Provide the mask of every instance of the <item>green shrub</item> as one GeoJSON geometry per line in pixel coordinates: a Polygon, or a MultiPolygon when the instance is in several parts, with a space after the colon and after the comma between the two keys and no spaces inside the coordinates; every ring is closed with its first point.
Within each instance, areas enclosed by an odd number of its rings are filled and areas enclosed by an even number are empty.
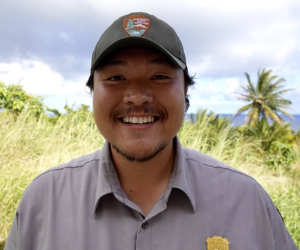
{"type": "Polygon", "coordinates": [[[287,171],[289,170],[291,165],[296,161],[297,154],[293,147],[277,141],[273,141],[269,149],[266,153],[266,164],[270,166],[275,168],[277,170],[281,170],[282,166],[284,170],[287,171]]]}
{"type": "Polygon", "coordinates": [[[43,102],[43,97],[36,97],[30,94],[26,93],[26,92],[21,85],[13,85],[15,84],[7,85],[3,84],[5,83],[0,82],[0,110],[3,109],[8,111],[16,116],[18,116],[24,109],[28,109],[32,115],[36,117],[38,119],[41,115],[45,113],[45,107],[46,107],[43,102]]]}

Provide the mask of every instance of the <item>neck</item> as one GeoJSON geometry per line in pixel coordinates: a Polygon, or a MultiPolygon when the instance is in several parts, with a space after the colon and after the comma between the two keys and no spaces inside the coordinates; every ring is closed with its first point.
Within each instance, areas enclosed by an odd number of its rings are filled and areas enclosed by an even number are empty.
{"type": "Polygon", "coordinates": [[[138,205],[142,210],[145,215],[147,215],[160,197],[164,192],[169,182],[170,177],[172,173],[175,153],[174,154],[173,142],[171,142],[151,160],[144,162],[133,162],[128,160],[117,152],[113,147],[111,147],[112,157],[118,176],[121,185],[130,200],[138,205]]]}

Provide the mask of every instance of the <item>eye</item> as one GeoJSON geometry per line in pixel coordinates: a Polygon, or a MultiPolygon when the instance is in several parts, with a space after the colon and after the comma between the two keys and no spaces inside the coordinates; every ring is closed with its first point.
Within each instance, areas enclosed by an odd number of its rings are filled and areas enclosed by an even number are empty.
{"type": "Polygon", "coordinates": [[[169,79],[170,78],[164,75],[156,75],[151,78],[157,80],[165,79],[169,79]]]}
{"type": "Polygon", "coordinates": [[[126,79],[124,77],[116,75],[117,76],[113,76],[107,79],[107,80],[112,81],[120,81],[126,79]]]}

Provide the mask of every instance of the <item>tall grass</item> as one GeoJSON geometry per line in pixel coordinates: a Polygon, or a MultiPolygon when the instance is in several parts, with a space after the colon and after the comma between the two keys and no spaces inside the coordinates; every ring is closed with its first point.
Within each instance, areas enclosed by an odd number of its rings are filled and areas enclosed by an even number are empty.
{"type": "MultiPolygon", "coordinates": [[[[0,249],[8,234],[14,214],[24,190],[36,175],[49,168],[101,148],[104,142],[104,138],[99,133],[93,121],[92,114],[88,113],[76,113],[60,117],[55,124],[49,122],[49,117],[43,117],[37,121],[36,119],[31,117],[29,113],[24,112],[16,119],[7,113],[1,112],[0,117],[0,243],[0,249]]],[[[239,137],[229,121],[220,118],[211,113],[204,111],[197,116],[193,122],[189,121],[184,122],[178,134],[183,145],[200,151],[216,158],[251,175],[259,181],[262,186],[266,188],[285,219],[285,223],[297,245],[300,246],[300,185],[299,180],[300,174],[300,155],[297,162],[289,172],[283,172],[279,173],[269,170],[262,158],[255,149],[255,142],[239,137]]]]}
{"type": "Polygon", "coordinates": [[[237,168],[248,174],[254,174],[258,176],[266,169],[257,165],[262,166],[262,160],[257,156],[253,142],[245,140],[244,138],[239,138],[237,131],[234,130],[230,121],[222,119],[213,113],[209,113],[205,110],[197,115],[192,122],[188,120],[184,122],[178,134],[178,135],[183,146],[188,147],[209,155],[227,164],[237,168]]]}
{"type": "Polygon", "coordinates": [[[96,127],[92,122],[92,115],[83,120],[79,113],[71,116],[62,116],[54,126],[46,116],[37,121],[28,113],[24,112],[15,120],[13,116],[4,113],[0,113],[0,206],[0,242],[5,240],[8,234],[14,214],[23,193],[26,187],[33,179],[36,175],[49,168],[70,160],[81,155],[89,153],[101,148],[104,142],[104,138],[99,133],[96,127]]]}

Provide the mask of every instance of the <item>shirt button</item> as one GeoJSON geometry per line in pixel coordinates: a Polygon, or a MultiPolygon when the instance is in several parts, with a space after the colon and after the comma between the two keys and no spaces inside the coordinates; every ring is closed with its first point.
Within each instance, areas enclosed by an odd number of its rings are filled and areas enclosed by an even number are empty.
{"type": "Polygon", "coordinates": [[[148,222],[147,221],[143,223],[142,226],[143,229],[147,229],[148,227],[148,222]]]}

